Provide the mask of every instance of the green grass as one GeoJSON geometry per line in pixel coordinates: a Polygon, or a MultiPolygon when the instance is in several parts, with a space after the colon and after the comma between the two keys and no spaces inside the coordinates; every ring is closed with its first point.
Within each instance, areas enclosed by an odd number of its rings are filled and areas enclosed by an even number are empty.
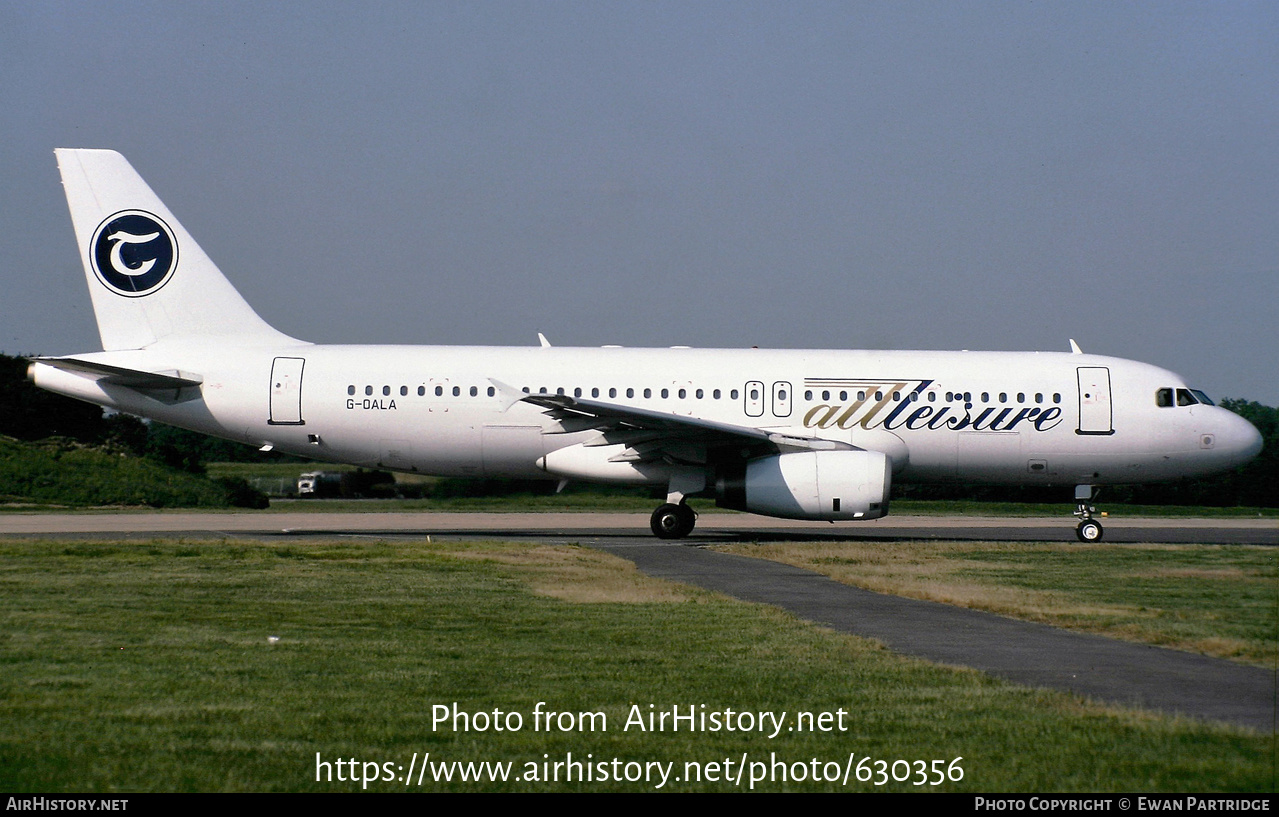
{"type": "MultiPolygon", "coordinates": [[[[474,512],[497,513],[575,512],[584,513],[651,513],[663,500],[603,493],[566,493],[557,495],[514,494],[502,496],[453,497],[438,499],[369,499],[353,500],[339,499],[272,501],[271,509],[277,512],[340,512],[371,513],[394,512],[474,512]]],[[[713,500],[693,499],[688,503],[700,513],[734,513],[714,507],[713,500]]]]}
{"type": "Polygon", "coordinates": [[[341,464],[314,462],[276,462],[262,463],[216,462],[206,464],[205,469],[210,476],[227,477],[237,477],[248,479],[257,477],[266,478],[276,478],[291,477],[295,479],[303,473],[322,471],[356,471],[356,466],[341,464]]]}
{"type": "MultiPolygon", "coordinates": [[[[0,791],[349,791],[360,784],[315,782],[315,757],[408,765],[415,751],[439,760],[537,762],[565,757],[677,762],[733,759],[844,762],[847,757],[960,761],[965,777],[938,787],[948,791],[1268,791],[1273,786],[1272,739],[1239,730],[1096,706],[1068,695],[1015,687],[973,672],[935,667],[802,622],[774,610],[640,579],[621,561],[581,548],[332,540],[135,542],[17,541],[0,541],[0,791]],[[646,733],[621,729],[632,704],[780,712],[846,710],[847,731],[766,736],[739,732],[646,733]],[[527,719],[519,732],[457,732],[431,724],[432,705],[455,703],[465,711],[515,710],[527,719]],[[558,711],[604,712],[608,732],[551,734],[531,730],[531,711],[540,700],[558,711]]],[[[648,783],[455,783],[422,790],[649,790],[648,783]]],[[[838,784],[774,783],[761,789],[842,789],[838,784]]],[[[913,785],[852,783],[850,790],[917,790],[913,785]]],[[[680,783],[669,789],[733,790],[731,783],[680,783]]],[[[404,790],[402,784],[377,782],[369,789],[404,790]]]]}
{"type": "Polygon", "coordinates": [[[820,572],[847,584],[882,592],[949,603],[1143,643],[1157,644],[1271,668],[1279,661],[1279,554],[1274,547],[1183,545],[1091,545],[1054,543],[907,541],[891,544],[848,542],[720,546],[715,549],[779,561],[820,572]]]}

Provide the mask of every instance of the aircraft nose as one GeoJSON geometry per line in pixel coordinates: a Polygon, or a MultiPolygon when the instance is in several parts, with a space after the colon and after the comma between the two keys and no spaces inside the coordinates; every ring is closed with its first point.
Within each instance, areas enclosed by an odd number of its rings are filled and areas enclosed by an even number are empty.
{"type": "Polygon", "coordinates": [[[1220,451],[1229,453],[1233,465],[1243,465],[1258,455],[1263,448],[1263,439],[1260,433],[1248,420],[1229,412],[1218,435],[1217,444],[1220,451]]]}

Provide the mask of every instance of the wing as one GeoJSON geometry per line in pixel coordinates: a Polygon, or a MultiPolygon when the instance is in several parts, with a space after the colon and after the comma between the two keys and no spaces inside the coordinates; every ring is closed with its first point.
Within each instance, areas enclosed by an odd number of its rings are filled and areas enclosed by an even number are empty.
{"type": "MultiPolygon", "coordinates": [[[[641,462],[662,460],[675,464],[698,464],[747,459],[792,451],[823,450],[862,450],[848,443],[816,437],[809,437],[758,428],[745,427],[713,420],[555,394],[520,394],[518,401],[542,407],[545,414],[560,422],[563,434],[591,430],[601,432],[599,437],[585,443],[586,446],[627,445],[624,456],[611,461],[641,462]]],[[[505,391],[511,387],[498,384],[505,391]]]]}

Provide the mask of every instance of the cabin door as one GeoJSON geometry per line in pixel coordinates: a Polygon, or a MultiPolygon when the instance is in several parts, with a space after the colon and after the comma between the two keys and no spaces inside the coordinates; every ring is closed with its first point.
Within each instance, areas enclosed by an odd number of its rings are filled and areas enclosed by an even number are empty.
{"type": "Polygon", "coordinates": [[[305,361],[301,358],[279,357],[273,361],[271,377],[270,406],[269,425],[303,425],[301,398],[302,376],[305,361]]]}
{"type": "Polygon", "coordinates": [[[1079,367],[1077,371],[1078,375],[1079,401],[1079,420],[1078,433],[1088,435],[1113,435],[1112,418],[1111,389],[1108,367],[1079,367]]]}

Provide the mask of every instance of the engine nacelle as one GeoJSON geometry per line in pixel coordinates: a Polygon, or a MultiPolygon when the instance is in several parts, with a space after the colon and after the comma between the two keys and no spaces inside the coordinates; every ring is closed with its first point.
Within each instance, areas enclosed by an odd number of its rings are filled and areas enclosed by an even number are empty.
{"type": "Polygon", "coordinates": [[[810,451],[790,453],[749,461],[744,466],[721,472],[716,479],[717,506],[782,518],[832,520],[873,519],[887,515],[891,483],[892,459],[878,451],[810,451]]]}

